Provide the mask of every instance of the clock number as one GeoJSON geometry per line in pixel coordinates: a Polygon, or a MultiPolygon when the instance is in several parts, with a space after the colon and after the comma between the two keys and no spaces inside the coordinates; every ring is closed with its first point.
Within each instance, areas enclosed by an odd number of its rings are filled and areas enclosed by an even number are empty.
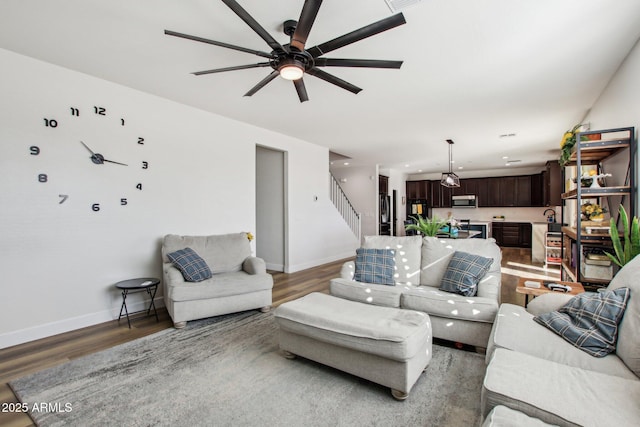
{"type": "Polygon", "coordinates": [[[125,198],[121,198],[120,203],[122,206],[126,206],[128,203],[127,199],[125,198]]]}
{"type": "Polygon", "coordinates": [[[60,194],[59,193],[59,197],[62,199],[59,201],[59,204],[61,204],[65,202],[68,198],[69,197],[68,195],[60,194]]]}
{"type": "Polygon", "coordinates": [[[30,149],[30,154],[33,155],[39,155],[40,153],[40,148],[37,146],[31,146],[30,149]]]}
{"type": "Polygon", "coordinates": [[[92,209],[95,213],[96,212],[100,211],[100,205],[99,203],[95,203],[92,205],[92,209]]]}
{"type": "Polygon", "coordinates": [[[142,163],[142,169],[148,169],[148,162],[144,161],[142,163]]]}
{"type": "Polygon", "coordinates": [[[72,116],[79,116],[79,109],[74,107],[70,107],[70,111],[72,116]]]}
{"type": "Polygon", "coordinates": [[[48,127],[55,128],[58,126],[58,122],[54,119],[50,119],[44,118],[45,126],[48,127]]]}
{"type": "Polygon", "coordinates": [[[144,138],[140,137],[138,137],[138,144],[140,145],[144,145],[144,138]]]}
{"type": "Polygon", "coordinates": [[[106,114],[106,109],[103,107],[94,106],[94,112],[95,114],[105,116],[106,114]]]}
{"type": "Polygon", "coordinates": [[[121,126],[125,126],[125,119],[123,118],[121,118],[121,126]]]}
{"type": "Polygon", "coordinates": [[[142,190],[142,184],[140,183],[139,182],[136,186],[136,187],[138,190],[142,190]]]}
{"type": "Polygon", "coordinates": [[[48,177],[47,174],[39,174],[38,177],[38,181],[41,183],[46,183],[48,181],[48,177]]]}

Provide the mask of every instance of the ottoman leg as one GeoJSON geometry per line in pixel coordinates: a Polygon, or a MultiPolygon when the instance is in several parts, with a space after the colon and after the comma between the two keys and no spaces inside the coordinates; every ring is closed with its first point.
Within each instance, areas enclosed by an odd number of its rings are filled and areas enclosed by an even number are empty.
{"type": "Polygon", "coordinates": [[[409,394],[395,389],[391,389],[391,393],[393,397],[397,400],[402,401],[406,399],[407,399],[408,395],[409,394]]]}

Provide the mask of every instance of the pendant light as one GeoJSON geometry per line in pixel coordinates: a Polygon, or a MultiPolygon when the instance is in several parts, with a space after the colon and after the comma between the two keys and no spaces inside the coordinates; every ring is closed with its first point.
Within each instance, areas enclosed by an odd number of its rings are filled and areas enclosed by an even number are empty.
{"type": "Polygon", "coordinates": [[[452,161],[453,163],[452,154],[452,145],[454,144],[454,140],[449,139],[445,141],[449,144],[449,172],[443,172],[441,176],[441,185],[449,188],[460,187],[460,183],[459,178],[452,170],[452,161]]]}

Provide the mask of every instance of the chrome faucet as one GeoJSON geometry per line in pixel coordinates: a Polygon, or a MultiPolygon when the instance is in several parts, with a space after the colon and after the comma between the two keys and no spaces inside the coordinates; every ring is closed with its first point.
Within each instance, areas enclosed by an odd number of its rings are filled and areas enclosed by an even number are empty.
{"type": "Polygon", "coordinates": [[[551,208],[544,210],[543,215],[547,216],[547,222],[551,223],[555,223],[555,217],[556,213],[554,209],[549,209],[551,208]],[[552,212],[551,213],[547,215],[547,211],[548,212],[552,212]]]}

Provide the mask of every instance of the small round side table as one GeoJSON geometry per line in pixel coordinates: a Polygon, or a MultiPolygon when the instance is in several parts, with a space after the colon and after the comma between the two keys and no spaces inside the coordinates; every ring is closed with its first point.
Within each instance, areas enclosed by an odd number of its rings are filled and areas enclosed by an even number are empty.
{"type": "Polygon", "coordinates": [[[121,281],[116,283],[115,286],[122,291],[122,303],[118,319],[119,324],[124,309],[129,327],[131,330],[130,314],[135,314],[143,312],[144,310],[132,313],[129,313],[126,303],[127,295],[131,293],[146,291],[149,296],[151,301],[147,310],[147,317],[150,313],[152,307],[156,318],[156,322],[160,322],[158,316],[154,300],[160,280],[156,278],[138,278],[121,281]]]}

